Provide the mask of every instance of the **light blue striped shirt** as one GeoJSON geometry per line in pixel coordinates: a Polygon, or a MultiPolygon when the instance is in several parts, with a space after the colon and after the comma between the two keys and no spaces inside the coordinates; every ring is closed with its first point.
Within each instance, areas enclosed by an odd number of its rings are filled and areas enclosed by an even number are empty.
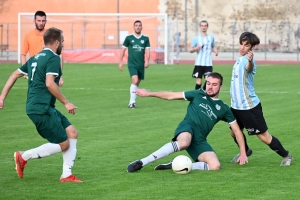
{"type": "Polygon", "coordinates": [[[232,74],[230,91],[231,99],[231,107],[238,110],[248,110],[255,107],[256,106],[260,103],[260,101],[254,90],[254,76],[256,72],[257,65],[255,60],[253,59],[254,66],[252,71],[248,72],[246,68],[248,61],[247,57],[246,55],[237,59],[237,60],[233,67],[232,74]]]}
{"type": "Polygon", "coordinates": [[[197,52],[197,56],[195,61],[195,65],[208,66],[212,66],[212,56],[211,58],[212,48],[215,46],[214,41],[214,36],[209,34],[204,37],[200,34],[201,35],[196,36],[193,38],[191,46],[194,47],[198,46],[202,47],[197,52]]]}

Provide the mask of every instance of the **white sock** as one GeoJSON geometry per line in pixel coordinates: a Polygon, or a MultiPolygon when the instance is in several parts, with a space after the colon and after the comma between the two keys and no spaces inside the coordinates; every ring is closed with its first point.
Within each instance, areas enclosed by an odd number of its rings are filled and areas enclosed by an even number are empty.
{"type": "Polygon", "coordinates": [[[62,178],[65,178],[71,175],[72,175],[72,167],[73,167],[76,156],[77,149],[76,148],[77,139],[73,139],[69,138],[69,141],[70,145],[68,149],[67,150],[63,152],[63,169],[62,178]]]}
{"type": "Polygon", "coordinates": [[[36,148],[28,150],[24,152],[23,151],[22,158],[26,161],[30,159],[43,158],[57,153],[62,152],[61,148],[59,144],[50,143],[46,143],[36,148]]]}
{"type": "Polygon", "coordinates": [[[143,162],[143,166],[144,166],[152,162],[161,158],[165,157],[174,152],[180,151],[180,149],[177,141],[173,142],[170,142],[166,144],[156,151],[149,155],[149,156],[142,159],[140,160],[143,162]]]}
{"type": "Polygon", "coordinates": [[[209,170],[209,165],[205,162],[194,162],[196,163],[192,163],[192,170],[209,170]]]}
{"type": "Polygon", "coordinates": [[[131,104],[136,102],[136,98],[137,96],[135,92],[138,87],[137,85],[131,84],[130,89],[130,102],[129,103],[131,104]]]}

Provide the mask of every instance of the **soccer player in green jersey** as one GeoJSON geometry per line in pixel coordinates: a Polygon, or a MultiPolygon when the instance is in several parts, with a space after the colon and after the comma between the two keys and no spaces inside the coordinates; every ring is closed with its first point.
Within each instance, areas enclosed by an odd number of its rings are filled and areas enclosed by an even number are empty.
{"type": "MultiPolygon", "coordinates": [[[[195,162],[192,165],[192,170],[220,170],[220,163],[214,150],[206,140],[208,135],[216,123],[221,120],[227,122],[230,126],[235,135],[240,148],[240,155],[237,161],[242,165],[248,162],[248,159],[246,155],[244,141],[242,133],[228,105],[224,104],[218,97],[219,92],[222,86],[223,77],[219,73],[213,72],[207,76],[206,93],[203,89],[180,92],[151,92],[141,89],[136,90],[137,95],[144,97],[155,97],[167,100],[186,100],[190,101],[185,118],[179,124],[176,130],[172,141],[166,144],[159,149],[143,159],[135,161],[129,164],[127,170],[129,172],[134,172],[139,170],[144,166],[159,159],[167,156],[172,153],[177,152],[185,149],[195,162]]],[[[154,170],[171,169],[172,167],[172,163],[158,165],[154,170]]]]}
{"type": "Polygon", "coordinates": [[[23,65],[11,74],[4,87],[0,96],[0,109],[4,108],[4,101],[10,90],[13,86],[17,79],[25,75],[28,76],[28,87],[26,109],[26,113],[35,125],[38,132],[42,137],[50,142],[24,152],[18,151],[14,153],[17,174],[21,178],[23,178],[24,169],[28,160],[32,159],[43,158],[57,153],[62,152],[63,156],[63,171],[59,182],[83,182],[73,175],[71,170],[73,166],[77,151],[76,146],[78,133],[74,126],[68,121],[68,119],[55,108],[56,98],[63,104],[69,113],[75,115],[77,107],[67,100],[58,87],[60,78],[62,74],[60,66],[60,56],[63,46],[64,38],[61,30],[54,28],[50,28],[45,33],[43,37],[44,38],[45,48],[39,53],[32,57],[23,65]]]}
{"type": "Polygon", "coordinates": [[[149,64],[150,54],[150,44],[149,37],[141,33],[142,29],[142,22],[138,20],[134,22],[134,33],[126,37],[123,43],[123,46],[120,53],[119,70],[122,71],[123,69],[123,58],[125,54],[126,49],[128,49],[128,68],[131,79],[130,94],[130,99],[129,103],[128,108],[136,108],[136,97],[137,97],[135,92],[139,85],[142,79],[144,81],[145,73],[145,68],[148,68],[149,64]]]}

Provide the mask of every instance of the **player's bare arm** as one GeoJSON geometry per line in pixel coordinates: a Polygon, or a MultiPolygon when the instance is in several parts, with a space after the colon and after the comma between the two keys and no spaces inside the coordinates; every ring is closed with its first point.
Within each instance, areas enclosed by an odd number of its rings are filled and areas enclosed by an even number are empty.
{"type": "Polygon", "coordinates": [[[123,58],[125,54],[126,48],[123,47],[120,52],[119,68],[120,71],[124,70],[123,69],[123,58]]]}
{"type": "Polygon", "coordinates": [[[143,97],[155,97],[167,100],[182,100],[184,99],[183,92],[150,92],[144,89],[137,89],[136,92],[137,95],[143,97]]]}
{"type": "Polygon", "coordinates": [[[213,49],[213,53],[214,52],[217,57],[218,55],[218,51],[216,47],[214,45],[213,49]]]}
{"type": "Polygon", "coordinates": [[[64,103],[65,108],[67,109],[69,113],[74,115],[76,113],[76,109],[77,107],[68,101],[64,95],[61,92],[58,86],[54,81],[55,77],[54,75],[47,75],[46,78],[46,86],[52,95],[56,97],[63,105],[64,103]]]}
{"type": "Polygon", "coordinates": [[[240,165],[242,165],[248,163],[248,157],[246,155],[245,149],[245,145],[244,141],[243,134],[240,129],[237,123],[238,122],[235,122],[230,124],[231,129],[234,133],[239,146],[240,152],[240,156],[237,161],[238,163],[239,161],[240,165]]]}
{"type": "Polygon", "coordinates": [[[146,48],[145,53],[145,63],[144,67],[147,68],[149,67],[150,53],[150,48],[146,48]]]}
{"type": "Polygon", "coordinates": [[[254,54],[252,51],[249,51],[246,55],[249,62],[247,64],[246,68],[248,72],[252,71],[254,66],[253,60],[254,54]]]}
{"type": "Polygon", "coordinates": [[[9,78],[4,86],[2,91],[0,95],[0,108],[1,110],[4,106],[4,101],[9,92],[15,83],[17,79],[25,75],[23,74],[18,70],[17,70],[13,72],[9,78]]]}
{"type": "MultiPolygon", "coordinates": [[[[60,61],[61,71],[63,71],[63,57],[61,53],[60,55],[60,61]]],[[[62,87],[64,83],[63,77],[61,75],[59,82],[59,86],[62,87]]]]}

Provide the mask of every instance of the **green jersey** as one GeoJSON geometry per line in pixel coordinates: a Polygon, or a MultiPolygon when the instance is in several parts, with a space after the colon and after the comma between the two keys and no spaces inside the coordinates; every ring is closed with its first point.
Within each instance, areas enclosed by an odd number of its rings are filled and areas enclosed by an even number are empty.
{"type": "Polygon", "coordinates": [[[21,67],[19,69],[20,72],[28,76],[28,88],[26,108],[26,114],[49,114],[55,112],[55,105],[56,99],[49,91],[46,86],[46,75],[52,75],[56,76],[55,81],[56,84],[59,84],[59,80],[62,74],[60,64],[60,57],[49,48],[45,48],[44,50],[32,57],[21,67]]]}
{"type": "Polygon", "coordinates": [[[146,48],[150,48],[150,44],[149,37],[144,35],[140,35],[140,37],[137,37],[133,34],[131,34],[126,37],[123,43],[123,47],[129,48],[128,49],[128,67],[144,67],[145,59],[145,52],[146,48]]]}
{"type": "Polygon", "coordinates": [[[185,121],[186,120],[190,121],[201,129],[206,139],[207,136],[213,128],[216,123],[221,120],[226,122],[230,124],[234,122],[235,118],[232,113],[228,105],[227,105],[222,101],[218,99],[214,99],[210,97],[201,89],[199,90],[193,90],[184,92],[184,98],[190,102],[187,108],[187,112],[185,117],[185,121]]]}

